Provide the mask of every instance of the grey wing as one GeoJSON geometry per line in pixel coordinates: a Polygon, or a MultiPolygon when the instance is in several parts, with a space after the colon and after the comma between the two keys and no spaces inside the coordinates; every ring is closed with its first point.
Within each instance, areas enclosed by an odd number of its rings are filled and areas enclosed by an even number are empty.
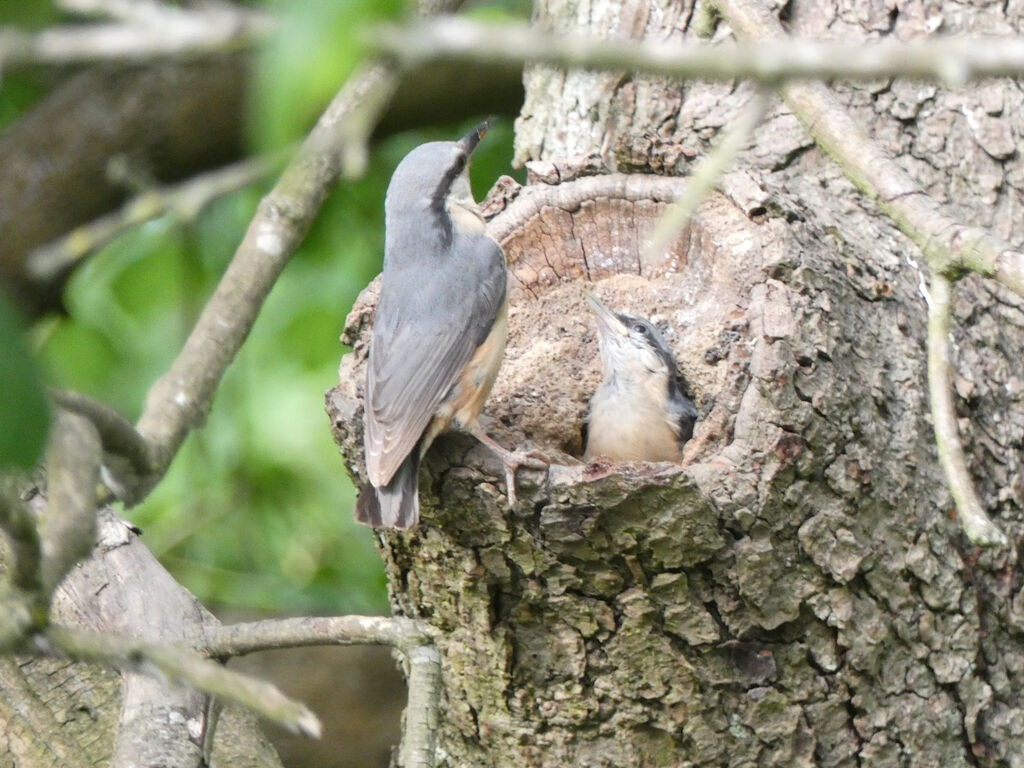
{"type": "Polygon", "coordinates": [[[376,486],[386,485],[419,441],[446,394],[486,337],[505,300],[507,279],[504,258],[499,246],[489,238],[478,238],[476,251],[460,262],[449,259],[430,275],[420,274],[416,281],[411,274],[393,284],[404,287],[381,299],[378,313],[389,299],[386,309],[387,321],[375,327],[369,355],[364,439],[369,480],[376,486]]]}
{"type": "Polygon", "coordinates": [[[682,393],[677,381],[673,378],[670,379],[669,394],[667,405],[667,416],[670,426],[677,435],[680,445],[689,440],[692,436],[695,423],[698,417],[698,412],[693,402],[682,393]]]}

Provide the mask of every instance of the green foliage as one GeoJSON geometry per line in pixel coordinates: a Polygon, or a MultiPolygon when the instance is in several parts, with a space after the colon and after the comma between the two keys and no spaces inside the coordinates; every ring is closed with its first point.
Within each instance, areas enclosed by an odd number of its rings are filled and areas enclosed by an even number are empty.
{"type": "Polygon", "coordinates": [[[11,306],[0,296],[0,404],[4,404],[0,411],[0,470],[16,467],[29,469],[40,459],[44,447],[50,419],[37,365],[26,344],[21,327],[11,306]]]}
{"type": "Polygon", "coordinates": [[[51,2],[41,2],[37,0],[5,0],[0,6],[0,24],[17,26],[32,29],[39,29],[55,21],[58,15],[56,10],[51,2]]]}
{"type": "Polygon", "coordinates": [[[276,33],[260,57],[256,73],[250,134],[255,147],[262,150],[284,146],[304,135],[365,53],[361,36],[367,25],[397,17],[403,9],[403,0],[307,0],[301,3],[279,2],[269,4],[282,21],[276,33]]]}

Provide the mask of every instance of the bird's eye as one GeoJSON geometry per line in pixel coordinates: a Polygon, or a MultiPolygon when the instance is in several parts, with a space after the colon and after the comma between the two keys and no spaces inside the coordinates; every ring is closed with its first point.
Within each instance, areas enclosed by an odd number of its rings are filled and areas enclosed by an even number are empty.
{"type": "Polygon", "coordinates": [[[643,335],[647,335],[647,328],[642,324],[638,323],[633,326],[633,330],[637,333],[643,335]]]}

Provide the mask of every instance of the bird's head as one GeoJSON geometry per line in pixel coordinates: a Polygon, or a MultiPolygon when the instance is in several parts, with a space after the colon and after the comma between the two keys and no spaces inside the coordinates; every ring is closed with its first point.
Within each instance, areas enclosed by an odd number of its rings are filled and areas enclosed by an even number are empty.
{"type": "Polygon", "coordinates": [[[445,205],[453,202],[465,205],[473,204],[468,172],[470,157],[487,131],[489,123],[485,122],[472,129],[465,137],[457,141],[430,142],[417,147],[404,157],[393,174],[387,192],[385,206],[389,213],[418,209],[431,208],[441,211],[445,205]]]}
{"type": "Polygon", "coordinates": [[[630,314],[613,312],[590,291],[585,289],[586,299],[597,319],[600,351],[605,381],[613,378],[637,381],[653,374],[674,377],[676,373],[675,359],[666,341],[654,326],[646,319],[630,314]]]}

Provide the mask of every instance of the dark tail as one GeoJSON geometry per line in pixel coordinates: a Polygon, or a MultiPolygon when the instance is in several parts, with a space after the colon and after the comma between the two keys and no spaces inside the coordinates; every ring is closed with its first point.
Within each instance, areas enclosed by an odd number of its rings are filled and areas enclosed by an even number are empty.
{"type": "Polygon", "coordinates": [[[414,449],[398,469],[388,485],[377,488],[368,483],[361,488],[355,507],[355,517],[358,522],[378,528],[389,528],[406,529],[416,526],[419,520],[418,483],[419,451],[414,449]]]}

